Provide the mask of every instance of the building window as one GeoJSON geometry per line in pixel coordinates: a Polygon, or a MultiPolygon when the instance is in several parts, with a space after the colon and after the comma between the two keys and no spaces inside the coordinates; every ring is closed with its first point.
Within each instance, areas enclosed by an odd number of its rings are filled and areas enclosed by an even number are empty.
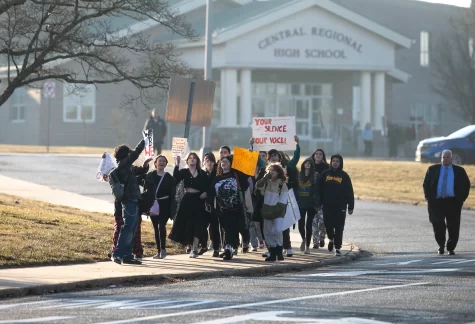
{"type": "Polygon", "coordinates": [[[63,87],[63,121],[72,123],[77,122],[84,122],[91,123],[95,122],[95,118],[96,98],[96,89],[94,85],[90,85],[80,86],[82,87],[81,91],[72,91],[72,86],[68,84],[64,84],[63,87]]]}
{"type": "Polygon", "coordinates": [[[430,35],[429,33],[425,31],[421,31],[420,38],[420,65],[424,67],[428,67],[429,65],[429,57],[430,39],[430,35]]]}
{"type": "Polygon", "coordinates": [[[12,95],[11,101],[10,112],[10,118],[11,122],[24,122],[25,120],[25,110],[26,90],[23,88],[17,88],[12,95]]]}
{"type": "Polygon", "coordinates": [[[436,125],[440,123],[440,106],[436,104],[425,104],[417,103],[412,106],[410,114],[411,120],[421,123],[430,124],[436,125]]]}

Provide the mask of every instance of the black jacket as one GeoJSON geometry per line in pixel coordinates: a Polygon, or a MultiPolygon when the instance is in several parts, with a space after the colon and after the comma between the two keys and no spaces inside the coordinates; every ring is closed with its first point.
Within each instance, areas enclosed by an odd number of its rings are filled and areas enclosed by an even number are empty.
{"type": "MultiPolygon", "coordinates": [[[[468,197],[470,190],[470,181],[464,168],[456,165],[452,165],[454,174],[454,190],[455,198],[460,202],[461,206],[468,197]]],[[[436,199],[437,195],[437,190],[441,167],[441,164],[436,164],[429,167],[426,173],[423,183],[424,195],[430,206],[432,201],[436,199]]]]}
{"type": "Polygon", "coordinates": [[[348,210],[354,210],[354,194],[351,180],[348,174],[343,171],[343,158],[339,155],[334,155],[333,157],[340,157],[340,167],[336,170],[331,168],[323,172],[320,179],[320,196],[322,205],[333,206],[348,207],[348,210]]]}
{"type": "Polygon", "coordinates": [[[132,165],[138,158],[144,149],[145,143],[143,139],[136,147],[135,149],[128,154],[128,156],[121,160],[117,161],[118,165],[117,167],[118,175],[120,182],[125,184],[124,191],[124,195],[122,201],[139,201],[140,195],[139,181],[136,177],[148,172],[148,167],[137,167],[132,165]]]}
{"type": "MultiPolygon", "coordinates": [[[[174,178],[167,172],[165,172],[164,177],[162,181],[158,190],[157,197],[155,195],[159,183],[162,178],[154,171],[148,173],[144,181],[144,190],[141,196],[140,207],[141,213],[148,213],[154,202],[155,198],[159,198],[169,196],[169,200],[172,204],[171,213],[168,217],[172,218],[174,208],[173,203],[175,202],[176,186],[174,178]]],[[[160,205],[160,199],[159,202],[160,205]]]]}
{"type": "Polygon", "coordinates": [[[154,143],[158,143],[162,144],[167,132],[167,127],[165,121],[160,118],[156,120],[152,117],[151,117],[145,122],[144,129],[144,130],[151,129],[152,129],[153,133],[153,139],[154,143]]]}

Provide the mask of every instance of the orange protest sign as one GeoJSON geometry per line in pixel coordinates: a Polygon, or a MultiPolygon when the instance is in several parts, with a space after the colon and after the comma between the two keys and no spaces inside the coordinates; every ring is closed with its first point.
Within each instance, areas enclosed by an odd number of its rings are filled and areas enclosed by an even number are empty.
{"type": "Polygon", "coordinates": [[[257,151],[251,152],[246,149],[236,147],[234,150],[233,160],[232,164],[232,168],[242,172],[247,175],[252,176],[255,174],[256,167],[258,159],[259,154],[257,151]]]}

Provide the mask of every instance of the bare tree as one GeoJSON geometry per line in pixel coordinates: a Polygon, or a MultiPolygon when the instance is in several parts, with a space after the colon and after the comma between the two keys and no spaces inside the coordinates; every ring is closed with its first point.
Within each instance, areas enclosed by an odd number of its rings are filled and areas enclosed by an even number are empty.
{"type": "Polygon", "coordinates": [[[472,6],[463,17],[451,20],[451,26],[450,33],[440,36],[434,49],[432,58],[434,82],[431,87],[434,92],[442,96],[448,103],[452,105],[456,113],[458,113],[466,120],[475,124],[475,53],[474,49],[475,33],[475,6],[472,6]]]}
{"type": "Polygon", "coordinates": [[[54,79],[79,86],[87,84],[104,84],[128,82],[138,89],[137,94],[126,98],[125,103],[131,104],[139,100],[146,105],[156,99],[159,92],[168,88],[169,78],[173,75],[185,75],[190,73],[171,43],[157,42],[145,33],[138,33],[131,28],[124,29],[124,24],[116,24],[124,19],[137,23],[149,20],[163,26],[170,32],[191,40],[197,37],[191,26],[182,19],[178,12],[170,9],[168,1],[158,0],[0,0],[0,61],[3,86],[0,98],[0,106],[4,104],[17,88],[25,86],[41,87],[45,79],[54,79]]]}

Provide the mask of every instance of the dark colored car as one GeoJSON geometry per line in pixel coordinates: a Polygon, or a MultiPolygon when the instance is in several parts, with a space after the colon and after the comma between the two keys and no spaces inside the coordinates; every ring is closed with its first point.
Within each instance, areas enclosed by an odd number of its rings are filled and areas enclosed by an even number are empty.
{"type": "Polygon", "coordinates": [[[435,163],[440,162],[442,151],[447,149],[453,151],[453,163],[458,165],[463,164],[475,164],[475,125],[470,125],[456,131],[448,136],[431,138],[420,141],[417,147],[415,160],[419,162],[428,162],[435,163]]]}

